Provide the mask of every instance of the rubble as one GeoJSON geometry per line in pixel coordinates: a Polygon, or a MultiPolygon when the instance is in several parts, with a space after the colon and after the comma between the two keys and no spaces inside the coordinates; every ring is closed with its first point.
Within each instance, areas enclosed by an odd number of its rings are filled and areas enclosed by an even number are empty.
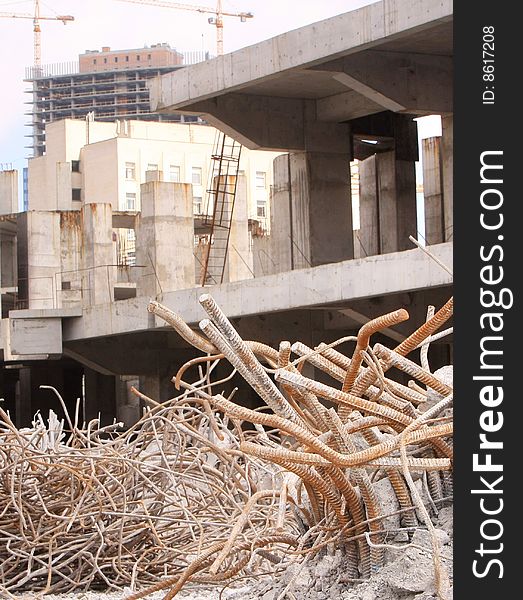
{"type": "Polygon", "coordinates": [[[19,431],[0,408],[0,440],[0,505],[5,506],[0,516],[0,591],[9,598],[13,594],[75,593],[89,598],[109,598],[127,585],[123,598],[200,598],[189,584],[226,586],[222,598],[245,598],[318,600],[335,597],[351,600],[449,600],[451,596],[451,526],[452,389],[450,380],[413,363],[406,355],[425,344],[452,314],[452,299],[393,350],[370,344],[371,335],[409,317],[402,308],[363,325],[358,335],[312,349],[299,342],[282,341],[277,350],[258,342],[243,341],[212,298],[205,293],[199,301],[210,317],[200,323],[201,334],[190,329],[177,314],[153,301],[148,306],[205,355],[184,364],[173,379],[180,395],[162,404],[134,390],[149,405],[141,420],[127,432],[93,423],[79,424],[77,415],[60,422],[52,413],[47,423],[39,416],[31,429],[19,431]],[[238,372],[266,404],[265,410],[245,409],[233,394],[225,398],[220,390],[238,372]],[[385,376],[393,364],[419,382],[406,387],[385,376]],[[329,385],[301,375],[306,362],[328,374],[332,381],[329,385]],[[334,348],[350,339],[357,345],[350,359],[334,348]],[[220,361],[231,363],[229,376],[218,381],[214,374],[220,361]],[[322,400],[328,400],[337,408],[327,408],[322,400]]]}

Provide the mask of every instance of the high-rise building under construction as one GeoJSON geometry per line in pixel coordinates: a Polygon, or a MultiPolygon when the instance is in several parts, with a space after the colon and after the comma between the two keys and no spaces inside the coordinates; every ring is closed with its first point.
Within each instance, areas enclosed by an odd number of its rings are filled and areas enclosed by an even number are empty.
{"type": "Polygon", "coordinates": [[[79,56],[79,61],[39,67],[29,67],[26,71],[26,79],[33,87],[27,91],[32,94],[29,111],[31,132],[27,136],[33,141],[27,147],[32,149],[32,156],[42,156],[45,152],[45,131],[47,123],[68,118],[79,119],[93,118],[99,121],[114,121],[118,119],[147,120],[173,122],[197,122],[199,117],[178,115],[163,115],[151,112],[149,104],[149,92],[146,86],[146,80],[209,58],[204,52],[180,53],[164,42],[143,48],[124,50],[113,50],[104,46],[101,51],[89,50],[79,56]]]}

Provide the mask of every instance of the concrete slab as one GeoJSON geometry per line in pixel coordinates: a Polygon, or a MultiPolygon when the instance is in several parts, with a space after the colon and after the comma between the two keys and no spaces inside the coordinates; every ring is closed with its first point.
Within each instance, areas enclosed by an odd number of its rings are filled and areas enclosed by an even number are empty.
{"type": "MultiPolygon", "coordinates": [[[[372,297],[452,285],[452,279],[449,274],[419,249],[405,251],[330,264],[205,288],[195,288],[166,293],[158,300],[182,316],[188,323],[195,324],[207,316],[197,301],[204,291],[211,294],[229,317],[233,318],[334,304],[372,297]]],[[[63,323],[63,340],[68,341],[140,331],[166,326],[164,322],[146,311],[149,298],[140,297],[134,299],[84,308],[83,319],[70,319],[63,323]]],[[[431,252],[445,264],[452,265],[453,247],[450,242],[429,247],[431,252]]]]}
{"type": "Polygon", "coordinates": [[[295,30],[222,56],[148,81],[152,111],[169,113],[180,112],[204,115],[207,120],[251,148],[305,149],[312,150],[311,141],[296,140],[296,132],[315,131],[314,123],[321,122],[324,137],[328,136],[331,143],[345,136],[339,124],[366,115],[388,110],[413,114],[447,113],[452,111],[452,0],[384,0],[295,30]],[[268,130],[268,123],[277,124],[276,133],[268,130]],[[328,123],[339,127],[329,132],[325,128],[328,123]],[[315,117],[300,116],[304,111],[315,117]],[[395,73],[393,82],[389,75],[395,73]]]}

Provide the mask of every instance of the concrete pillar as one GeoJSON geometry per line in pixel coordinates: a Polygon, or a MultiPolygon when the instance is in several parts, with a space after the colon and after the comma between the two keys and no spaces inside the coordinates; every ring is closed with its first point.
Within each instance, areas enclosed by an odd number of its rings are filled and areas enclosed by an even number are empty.
{"type": "Polygon", "coordinates": [[[248,216],[247,189],[246,176],[238,176],[238,179],[232,221],[231,225],[226,268],[227,276],[227,280],[231,282],[253,278],[253,269],[252,256],[249,246],[248,216]]]}
{"type": "Polygon", "coordinates": [[[83,266],[83,279],[82,288],[84,305],[88,306],[103,303],[112,302],[114,297],[114,284],[116,280],[115,251],[112,236],[112,209],[111,204],[105,203],[95,204],[85,204],[82,208],[82,222],[83,236],[82,240],[83,266]]]}
{"type": "Polygon", "coordinates": [[[16,263],[17,252],[16,225],[9,224],[4,228],[0,223],[0,288],[5,288],[17,286],[17,261],[16,263]]]}
{"type": "Polygon", "coordinates": [[[353,242],[350,170],[350,156],[346,154],[337,154],[312,152],[290,154],[290,165],[292,208],[294,269],[336,262],[353,258],[353,242]]]}
{"type": "Polygon", "coordinates": [[[18,212],[18,170],[7,170],[5,171],[0,171],[0,215],[4,215],[16,213],[18,212]]]}
{"type": "Polygon", "coordinates": [[[139,388],[139,378],[132,376],[121,376],[116,379],[116,415],[117,421],[124,423],[124,427],[128,428],[138,421],[141,415],[140,400],[136,395],[131,392],[131,386],[139,388]]]}
{"type": "Polygon", "coordinates": [[[295,251],[292,244],[293,232],[293,226],[291,202],[291,195],[289,179],[290,159],[290,154],[282,154],[273,160],[273,171],[274,183],[271,196],[271,217],[270,235],[253,239],[253,259],[256,276],[260,276],[293,270],[295,251]]]}
{"type": "Polygon", "coordinates": [[[422,140],[423,189],[424,194],[425,222],[425,237],[426,243],[430,245],[440,243],[444,241],[444,214],[443,199],[440,137],[433,137],[422,140]]]}
{"type": "Polygon", "coordinates": [[[82,242],[83,238],[82,223],[82,215],[80,211],[65,211],[60,213],[61,258],[61,273],[56,277],[57,296],[59,301],[59,305],[63,307],[82,306],[82,278],[84,274],[82,270],[83,265],[82,260],[82,242]]]}
{"type": "Polygon", "coordinates": [[[356,235],[355,246],[355,255],[359,257],[372,256],[379,254],[380,249],[379,238],[378,193],[377,182],[377,164],[376,155],[373,155],[359,163],[360,184],[359,199],[360,221],[360,228],[356,235]]]}
{"type": "Polygon", "coordinates": [[[451,241],[453,238],[453,115],[442,117],[442,140],[441,145],[443,192],[444,233],[444,241],[451,241]]]}
{"type": "Polygon", "coordinates": [[[60,214],[56,212],[46,212],[33,211],[20,214],[18,221],[18,281],[20,308],[51,308],[58,307],[58,300],[56,292],[56,276],[61,271],[60,248],[60,214]]]}
{"type": "Polygon", "coordinates": [[[398,160],[395,151],[389,151],[377,155],[377,179],[379,202],[379,228],[380,250],[381,254],[411,249],[412,245],[409,239],[409,235],[416,236],[417,229],[416,208],[416,187],[414,162],[409,160],[398,160]]]}
{"type": "Polygon", "coordinates": [[[137,294],[158,298],[163,292],[191,288],[195,283],[193,248],[194,244],[194,228],[191,184],[152,181],[141,185],[141,213],[137,229],[137,265],[146,265],[140,272],[137,287],[137,294]]]}
{"type": "Polygon", "coordinates": [[[30,367],[24,367],[19,370],[19,380],[16,388],[15,397],[15,423],[18,428],[22,427],[26,427],[31,424],[32,412],[31,399],[32,395],[31,380],[31,371],[30,367]]]}
{"type": "Polygon", "coordinates": [[[104,375],[86,367],[84,371],[85,377],[85,413],[84,417],[87,423],[93,419],[100,418],[100,422],[101,426],[111,424],[116,416],[116,381],[114,376],[104,375]]]}
{"type": "Polygon", "coordinates": [[[413,160],[398,160],[395,151],[389,151],[371,156],[360,163],[360,227],[359,236],[360,256],[369,256],[399,251],[413,248],[408,236],[417,234],[416,213],[415,169],[413,160]]]}

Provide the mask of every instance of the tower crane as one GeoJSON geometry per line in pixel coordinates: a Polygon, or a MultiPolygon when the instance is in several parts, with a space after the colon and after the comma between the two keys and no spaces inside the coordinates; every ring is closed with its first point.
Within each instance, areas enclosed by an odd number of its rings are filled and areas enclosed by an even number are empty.
{"type": "Polygon", "coordinates": [[[69,21],[74,21],[74,17],[70,15],[58,15],[53,17],[40,15],[40,0],[34,0],[34,14],[32,15],[28,13],[16,13],[0,12],[0,18],[18,18],[33,19],[34,45],[34,68],[41,68],[41,35],[40,20],[56,20],[61,21],[64,25],[69,21]]]}
{"type": "Polygon", "coordinates": [[[118,0],[116,1],[138,4],[143,4],[160,7],[194,11],[206,14],[211,14],[215,16],[208,19],[209,24],[215,25],[216,29],[217,43],[217,55],[223,55],[223,16],[229,16],[240,18],[241,22],[245,22],[254,16],[251,12],[232,12],[224,11],[222,7],[222,0],[217,0],[216,8],[186,4],[161,0],[118,0]]]}

